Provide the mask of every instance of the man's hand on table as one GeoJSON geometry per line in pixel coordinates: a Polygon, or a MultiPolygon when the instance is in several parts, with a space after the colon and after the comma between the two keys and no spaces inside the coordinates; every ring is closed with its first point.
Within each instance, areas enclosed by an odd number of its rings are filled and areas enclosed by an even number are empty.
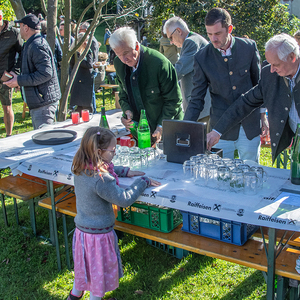
{"type": "Polygon", "coordinates": [[[157,127],[153,134],[151,135],[156,138],[156,143],[157,143],[161,140],[162,132],[162,128],[161,126],[157,126],[157,127]]]}
{"type": "Polygon", "coordinates": [[[121,121],[124,126],[125,126],[126,130],[130,131],[130,128],[133,123],[132,119],[133,115],[133,114],[130,110],[126,110],[128,111],[125,111],[125,116],[126,114],[127,118],[124,118],[122,115],[121,121]]]}
{"type": "Polygon", "coordinates": [[[211,150],[212,147],[219,142],[220,136],[220,134],[215,131],[212,131],[207,134],[207,149],[210,150],[211,150]]]}

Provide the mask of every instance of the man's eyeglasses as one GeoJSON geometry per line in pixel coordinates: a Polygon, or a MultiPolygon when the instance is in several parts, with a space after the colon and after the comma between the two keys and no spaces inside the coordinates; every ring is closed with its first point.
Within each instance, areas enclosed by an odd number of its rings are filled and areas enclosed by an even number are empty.
{"type": "Polygon", "coordinates": [[[168,39],[171,41],[172,41],[172,36],[175,32],[177,29],[176,27],[173,32],[171,34],[168,39]]]}

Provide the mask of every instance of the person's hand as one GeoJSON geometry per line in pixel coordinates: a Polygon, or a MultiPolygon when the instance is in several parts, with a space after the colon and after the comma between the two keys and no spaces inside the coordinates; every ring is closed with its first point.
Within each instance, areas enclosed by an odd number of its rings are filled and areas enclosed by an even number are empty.
{"type": "Polygon", "coordinates": [[[15,74],[15,73],[11,71],[10,74],[14,76],[11,80],[4,82],[2,83],[4,84],[11,88],[14,88],[19,86],[17,80],[17,74],[15,74]]]}
{"type": "Polygon", "coordinates": [[[133,115],[133,114],[130,110],[126,110],[128,111],[125,111],[125,116],[126,114],[127,118],[122,117],[121,120],[122,124],[125,126],[126,130],[130,130],[130,128],[133,123],[132,119],[133,115]]]}
{"type": "Polygon", "coordinates": [[[161,126],[157,126],[157,127],[153,134],[151,135],[154,137],[156,137],[156,143],[157,143],[161,140],[162,134],[162,128],[161,126]]]}
{"type": "Polygon", "coordinates": [[[135,171],[129,170],[127,174],[127,177],[141,176],[145,175],[145,173],[140,171],[135,171]]]}
{"type": "Polygon", "coordinates": [[[212,147],[219,142],[220,137],[220,133],[219,135],[216,131],[211,131],[211,132],[207,134],[207,149],[210,150],[211,150],[212,147]]]}
{"type": "Polygon", "coordinates": [[[161,185],[161,183],[157,181],[150,178],[149,177],[150,181],[150,186],[156,186],[156,187],[161,185]]]}

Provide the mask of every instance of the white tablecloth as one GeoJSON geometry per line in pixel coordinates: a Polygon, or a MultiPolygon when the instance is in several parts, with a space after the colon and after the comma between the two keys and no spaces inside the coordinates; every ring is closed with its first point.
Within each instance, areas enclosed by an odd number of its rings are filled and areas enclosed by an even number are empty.
{"type": "MultiPolygon", "coordinates": [[[[300,194],[300,186],[292,185],[289,180],[290,171],[280,169],[263,167],[268,174],[268,180],[264,185],[263,189],[259,191],[257,195],[251,196],[197,185],[191,180],[184,180],[181,164],[160,161],[143,170],[147,175],[160,181],[162,185],[156,188],[147,188],[139,200],[155,204],[217,218],[281,229],[300,231],[300,196],[296,195],[291,201],[286,195],[280,196],[283,188],[300,194]]],[[[76,129],[78,135],[76,140],[71,143],[50,147],[45,147],[32,143],[31,136],[38,131],[26,133],[10,138],[0,140],[1,155],[0,164],[12,166],[13,170],[46,179],[73,185],[73,175],[71,171],[72,160],[79,146],[80,140],[87,127],[98,125],[100,116],[96,114],[90,122],[64,128],[76,129]],[[10,140],[12,143],[6,145],[10,140]]],[[[107,118],[111,127],[120,126],[121,112],[115,112],[107,118]]],[[[120,178],[120,185],[125,188],[133,182],[135,178],[120,178]]],[[[45,130],[63,127],[56,124],[40,130],[45,130]]],[[[69,125],[71,121],[65,121],[62,126],[69,125]]],[[[125,129],[121,126],[120,131],[125,129]]]]}

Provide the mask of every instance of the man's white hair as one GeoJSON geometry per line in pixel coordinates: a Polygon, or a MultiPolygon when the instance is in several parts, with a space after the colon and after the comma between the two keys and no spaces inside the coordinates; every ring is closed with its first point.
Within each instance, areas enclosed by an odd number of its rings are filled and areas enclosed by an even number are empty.
{"type": "Polygon", "coordinates": [[[166,34],[166,31],[167,29],[172,32],[173,31],[177,28],[179,28],[184,31],[188,31],[189,33],[189,28],[185,21],[179,17],[176,17],[176,16],[167,20],[164,25],[163,30],[164,34],[166,34]]]}
{"type": "Polygon", "coordinates": [[[275,50],[277,54],[279,59],[283,61],[287,61],[287,58],[290,53],[294,53],[297,59],[299,56],[299,46],[297,42],[294,38],[287,34],[283,33],[282,33],[272,37],[272,38],[268,40],[265,46],[265,51],[270,51],[275,50]]]}
{"type": "Polygon", "coordinates": [[[137,40],[137,35],[135,31],[132,28],[128,27],[122,27],[113,32],[109,39],[109,43],[112,49],[114,49],[124,43],[131,48],[134,49],[136,48],[137,40]]]}

